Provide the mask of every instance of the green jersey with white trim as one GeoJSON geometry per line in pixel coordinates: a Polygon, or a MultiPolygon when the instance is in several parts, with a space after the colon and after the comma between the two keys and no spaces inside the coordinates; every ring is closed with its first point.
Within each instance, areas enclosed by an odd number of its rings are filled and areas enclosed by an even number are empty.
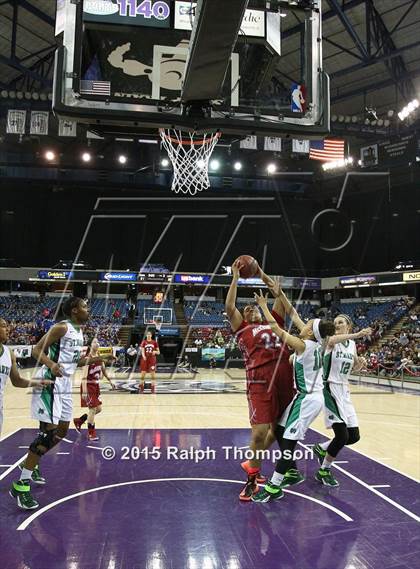
{"type": "Polygon", "coordinates": [[[321,391],[323,388],[322,371],[322,346],[318,342],[311,340],[304,340],[305,346],[305,350],[301,355],[294,353],[294,366],[293,364],[295,386],[298,392],[305,394],[314,392],[315,391],[321,391]]]}
{"type": "MultiPolygon", "coordinates": [[[[63,372],[62,378],[64,379],[72,377],[76,370],[78,362],[82,355],[82,351],[84,343],[83,333],[80,328],[73,324],[70,320],[62,322],[67,325],[67,330],[65,334],[60,340],[49,347],[48,356],[51,360],[61,365],[63,372]]],[[[46,366],[42,366],[37,374],[38,378],[54,379],[50,369],[46,366]]]]}
{"type": "Polygon", "coordinates": [[[357,356],[356,343],[352,340],[348,340],[334,345],[333,349],[325,353],[323,362],[324,372],[323,376],[325,382],[341,384],[347,384],[351,372],[357,356]]]}

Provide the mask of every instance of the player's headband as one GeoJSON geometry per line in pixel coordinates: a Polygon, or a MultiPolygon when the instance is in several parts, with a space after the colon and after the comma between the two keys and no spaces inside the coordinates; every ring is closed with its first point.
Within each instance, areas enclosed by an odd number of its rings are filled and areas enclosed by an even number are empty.
{"type": "Polygon", "coordinates": [[[321,319],[315,319],[313,322],[313,333],[317,342],[321,343],[322,342],[322,338],[319,330],[319,326],[321,321],[321,319]]]}
{"type": "Polygon", "coordinates": [[[354,325],[353,324],[349,316],[345,314],[340,314],[335,318],[340,317],[346,320],[346,321],[350,327],[354,325]]]}

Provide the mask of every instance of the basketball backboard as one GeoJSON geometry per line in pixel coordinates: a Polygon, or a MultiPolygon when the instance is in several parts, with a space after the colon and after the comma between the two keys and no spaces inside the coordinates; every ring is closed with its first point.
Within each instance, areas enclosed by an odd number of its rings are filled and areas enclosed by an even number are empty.
{"type": "MultiPolygon", "coordinates": [[[[218,97],[201,103],[201,112],[194,113],[182,98],[186,67],[193,60],[192,46],[199,16],[195,12],[209,0],[188,1],[164,0],[59,0],[56,33],[63,41],[56,55],[53,108],[59,117],[85,123],[98,132],[129,133],[157,137],[159,127],[173,127],[201,132],[221,130],[223,135],[246,136],[251,134],[282,137],[318,138],[329,131],[329,81],[322,68],[321,0],[294,2],[286,0],[242,0],[245,10],[218,97]],[[282,26],[296,14],[302,23],[302,31],[298,36],[296,64],[292,74],[288,68],[282,70],[283,60],[282,26]]],[[[230,17],[233,4],[224,2],[226,14],[221,13],[219,18],[230,17]]],[[[219,24],[215,21],[213,43],[217,40],[219,24]]],[[[208,82],[212,81],[211,67],[209,63],[208,82]]],[[[212,22],[207,22],[208,29],[212,29],[212,22]]]]}

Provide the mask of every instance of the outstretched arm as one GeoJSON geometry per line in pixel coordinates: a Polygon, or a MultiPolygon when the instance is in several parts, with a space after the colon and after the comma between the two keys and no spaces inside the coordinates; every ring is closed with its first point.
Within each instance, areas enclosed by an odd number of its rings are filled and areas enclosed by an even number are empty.
{"type": "Polygon", "coordinates": [[[275,292],[277,289],[277,280],[269,276],[259,267],[259,273],[260,277],[267,286],[272,293],[275,298],[274,304],[272,310],[278,314],[284,321],[286,314],[285,307],[282,300],[280,296],[275,294],[275,292]]]}
{"type": "Polygon", "coordinates": [[[254,293],[254,296],[257,303],[261,308],[265,318],[267,322],[270,326],[272,330],[278,337],[295,351],[299,354],[303,353],[305,349],[305,343],[299,338],[290,334],[280,327],[271,314],[268,307],[267,303],[267,299],[260,290],[260,294],[254,293]]]}
{"type": "Polygon", "coordinates": [[[285,314],[289,315],[294,325],[301,331],[305,325],[298,313],[292,305],[285,294],[281,287],[279,279],[271,279],[273,283],[273,286],[269,287],[271,292],[276,299],[274,305],[274,309],[277,313],[276,306],[281,303],[285,314]]]}
{"type": "Polygon", "coordinates": [[[226,313],[230,323],[233,332],[237,331],[242,323],[243,319],[241,314],[236,306],[237,290],[237,282],[238,284],[240,265],[236,260],[232,267],[232,280],[226,299],[225,303],[225,307],[226,313]]]}
{"type": "Polygon", "coordinates": [[[347,340],[351,340],[358,339],[365,336],[369,336],[372,334],[372,330],[369,326],[368,328],[363,329],[356,333],[342,334],[331,336],[328,340],[327,348],[331,348],[338,343],[340,343],[347,340]]]}

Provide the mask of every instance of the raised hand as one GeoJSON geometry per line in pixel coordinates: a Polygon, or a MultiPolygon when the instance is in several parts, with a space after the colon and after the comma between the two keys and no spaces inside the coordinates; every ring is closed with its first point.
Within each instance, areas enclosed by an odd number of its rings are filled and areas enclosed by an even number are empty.
{"type": "Polygon", "coordinates": [[[232,264],[232,277],[237,280],[238,279],[240,278],[240,270],[243,266],[244,265],[237,260],[232,264]]]}
{"type": "Polygon", "coordinates": [[[372,334],[372,328],[370,327],[369,327],[362,329],[359,333],[360,337],[369,336],[373,335],[372,334]]]}
{"type": "Polygon", "coordinates": [[[267,305],[267,295],[264,295],[260,288],[259,295],[256,291],[254,294],[254,298],[257,304],[262,307],[267,305]]]}

